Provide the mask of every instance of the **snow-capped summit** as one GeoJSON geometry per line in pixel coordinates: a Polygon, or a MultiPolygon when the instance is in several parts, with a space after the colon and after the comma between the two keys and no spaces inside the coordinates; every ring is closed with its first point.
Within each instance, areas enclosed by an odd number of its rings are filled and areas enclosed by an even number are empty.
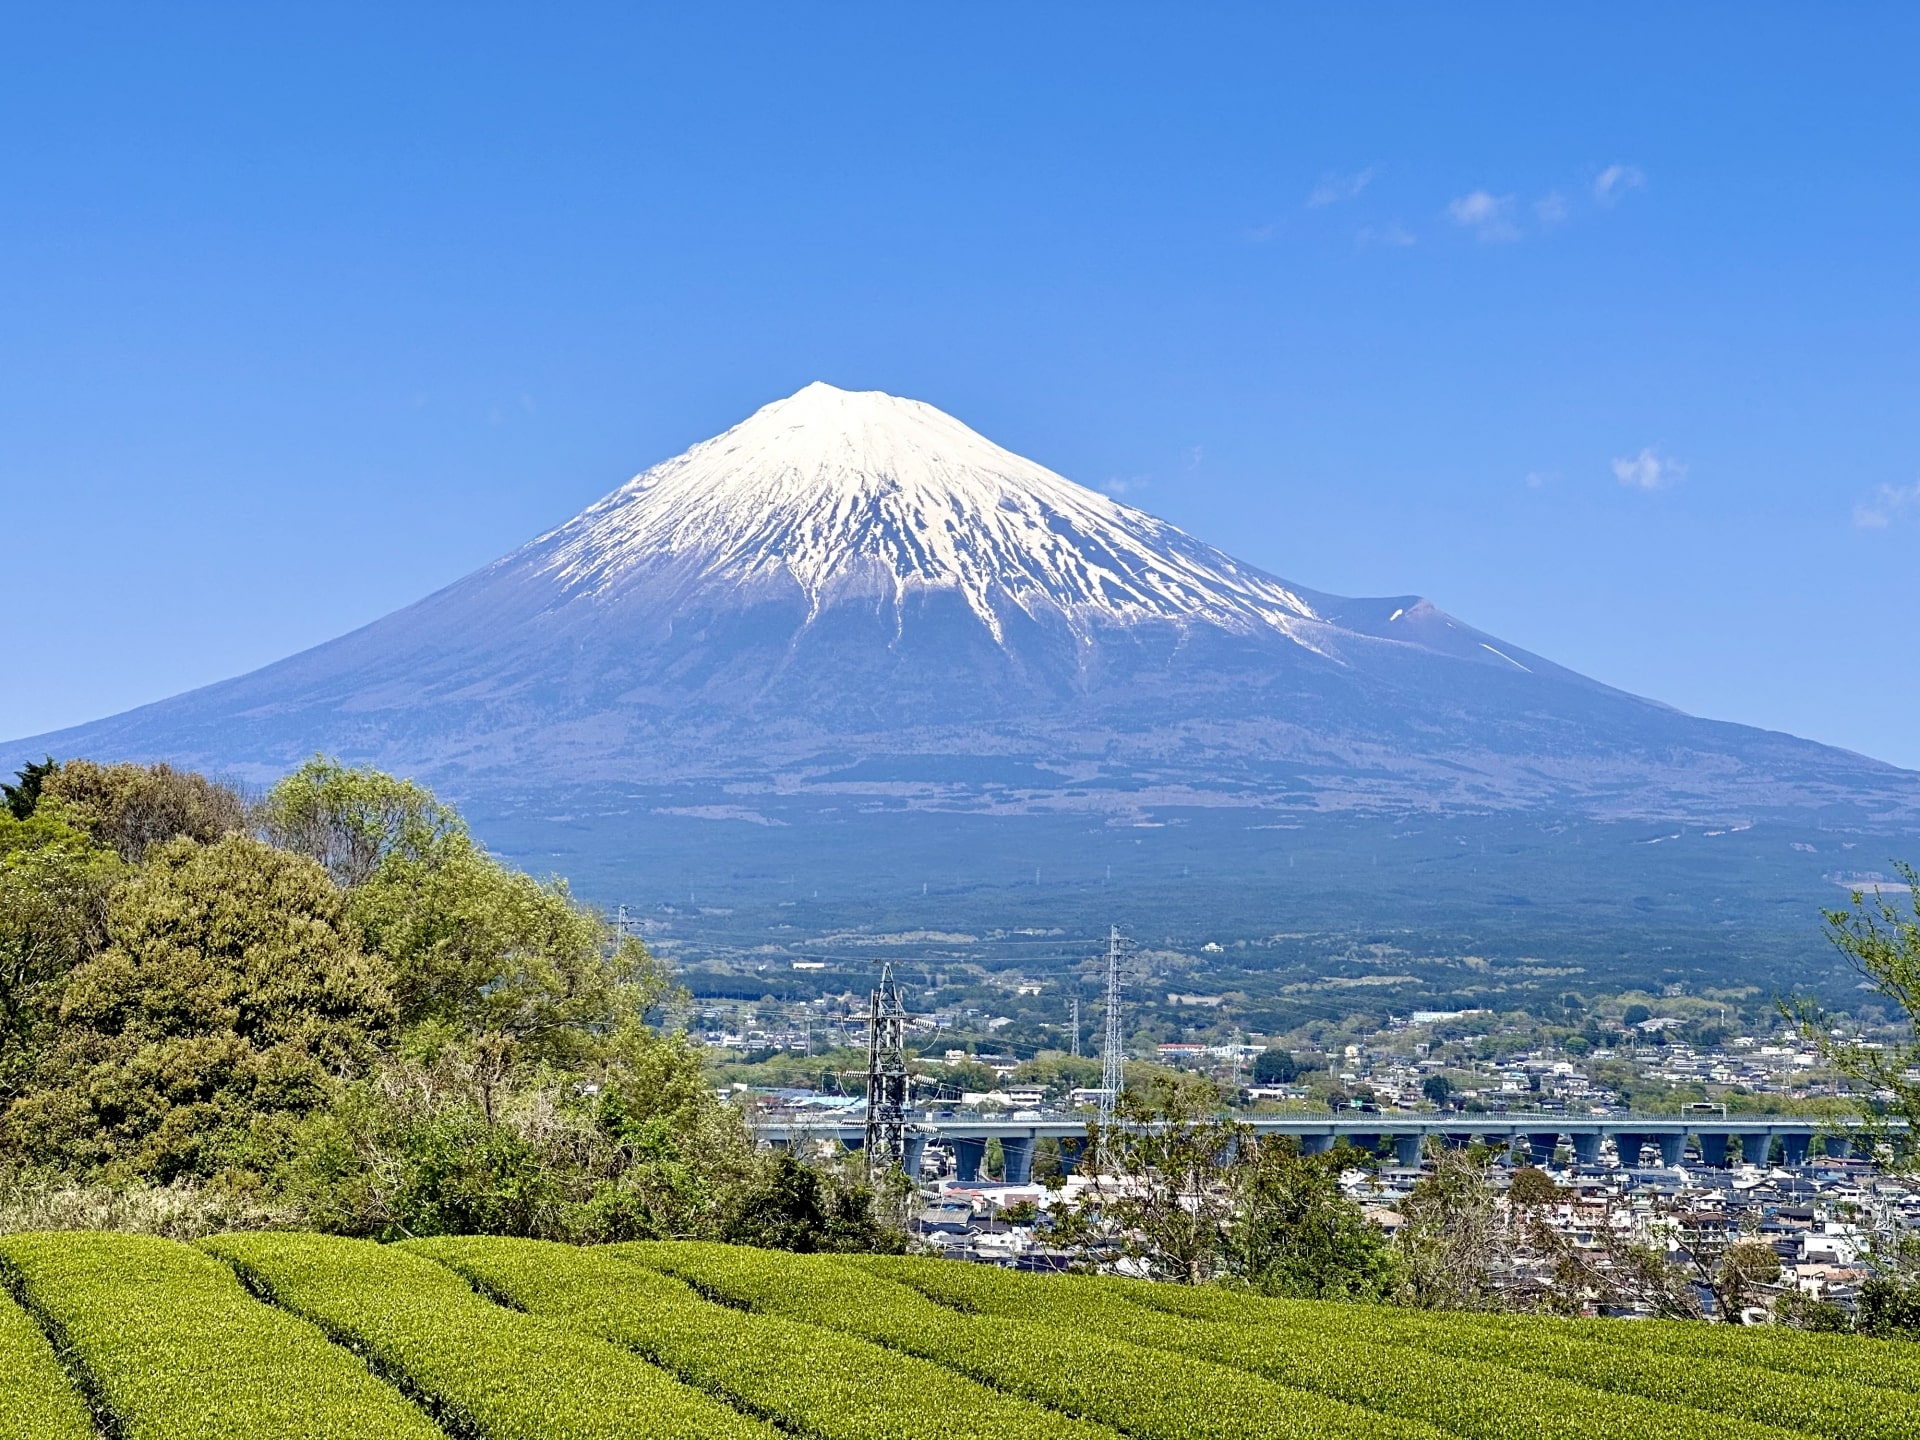
{"type": "Polygon", "coordinates": [[[1318,618],[1302,597],[1173,527],[1012,453],[929,404],[876,391],[851,392],[817,381],[680,456],[655,466],[507,562],[533,563],[572,593],[613,594],[637,578],[671,568],[687,581],[724,583],[773,596],[798,590],[813,617],[835,602],[866,595],[898,603],[914,591],[953,591],[999,641],[1011,615],[1059,614],[1077,631],[1097,620],[1124,624],[1148,618],[1198,620],[1232,628],[1289,628],[1293,621],[1318,618]]]}

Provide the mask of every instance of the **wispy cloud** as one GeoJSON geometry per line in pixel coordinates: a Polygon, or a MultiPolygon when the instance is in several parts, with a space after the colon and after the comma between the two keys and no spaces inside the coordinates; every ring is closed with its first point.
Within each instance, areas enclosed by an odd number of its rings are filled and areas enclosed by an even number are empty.
{"type": "Polygon", "coordinates": [[[1567,222],[1571,216],[1571,207],[1565,196],[1554,190],[1533,203],[1533,211],[1542,229],[1549,230],[1567,222]]]}
{"type": "Polygon", "coordinates": [[[1099,487],[1105,493],[1116,498],[1139,493],[1149,488],[1151,478],[1144,476],[1117,477],[1110,479],[1099,487]]]}
{"type": "Polygon", "coordinates": [[[1529,488],[1538,489],[1557,482],[1558,477],[1554,472],[1534,470],[1527,473],[1524,478],[1524,484],[1529,488]]]}
{"type": "Polygon", "coordinates": [[[1397,219],[1378,226],[1363,226],[1355,232],[1355,243],[1364,246],[1380,246],[1396,248],[1414,245],[1417,238],[1397,219]]]}
{"type": "Polygon", "coordinates": [[[1663,489],[1684,479],[1688,468],[1685,463],[1661,452],[1657,447],[1647,446],[1634,456],[1616,457],[1611,462],[1612,471],[1622,485],[1645,491],[1663,489]]]}
{"type": "Polygon", "coordinates": [[[1920,515],[1920,479],[1908,486],[1880,485],[1869,497],[1854,505],[1853,523],[1859,529],[1885,529],[1910,512],[1920,515]]]}
{"type": "Polygon", "coordinates": [[[1365,190],[1374,177],[1375,169],[1370,167],[1350,174],[1330,174],[1323,177],[1309,194],[1305,202],[1306,208],[1321,208],[1356,198],[1365,190]]]}
{"type": "Polygon", "coordinates": [[[1244,243],[1253,244],[1263,244],[1272,240],[1278,232],[1279,227],[1276,223],[1270,222],[1259,226],[1244,227],[1237,232],[1237,238],[1244,243]]]}
{"type": "Polygon", "coordinates": [[[1512,195],[1496,196],[1481,188],[1449,202],[1448,213],[1457,225],[1473,230],[1479,239],[1486,242],[1505,242],[1519,239],[1521,233],[1512,221],[1513,199],[1512,195]]]}
{"type": "Polygon", "coordinates": [[[1609,207],[1615,204],[1628,192],[1642,187],[1645,182],[1645,174],[1638,166],[1617,163],[1608,166],[1597,175],[1592,184],[1592,192],[1595,200],[1603,206],[1609,207]]]}

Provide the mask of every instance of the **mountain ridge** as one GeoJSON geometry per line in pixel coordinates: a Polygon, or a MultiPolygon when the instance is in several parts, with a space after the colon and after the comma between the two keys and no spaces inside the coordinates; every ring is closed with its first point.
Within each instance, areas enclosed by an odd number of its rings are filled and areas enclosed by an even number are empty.
{"type": "Polygon", "coordinates": [[[1134,818],[1174,802],[1290,810],[1554,808],[1601,818],[1682,816],[1732,822],[1785,813],[1904,825],[1920,818],[1920,775],[1790,736],[1707,720],[1616,690],[1468,625],[1419,596],[1340,598],[1280,578],[1002,448],[926,403],[813,384],[648,471],[513,552],[402,610],[262,669],[91,724],[0,747],[0,755],[76,754],[181,761],[265,781],[318,749],[404,771],[465,793],[556,780],[857,796],[834,777],[865,755],[955,774],[954,759],[1032,760],[1061,780],[1011,799],[1002,785],[904,781],[875,802],[1016,812],[1021,805],[1134,818]]]}

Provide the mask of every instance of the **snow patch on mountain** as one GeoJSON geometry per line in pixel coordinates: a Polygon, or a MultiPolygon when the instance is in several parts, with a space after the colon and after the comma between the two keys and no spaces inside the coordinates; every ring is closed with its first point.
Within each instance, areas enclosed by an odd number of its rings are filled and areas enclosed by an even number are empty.
{"type": "Polygon", "coordinates": [[[815,382],[717,437],[651,469],[500,564],[549,576],[571,597],[612,597],[669,569],[703,585],[719,582],[746,591],[798,588],[812,617],[834,601],[865,594],[901,603],[914,591],[955,591],[998,641],[1012,615],[1059,615],[1082,636],[1098,621],[1125,625],[1153,619],[1208,623],[1232,630],[1274,629],[1315,648],[1295,627],[1322,619],[1302,594],[1167,524],[1007,451],[931,405],[878,392],[851,392],[815,382]]]}

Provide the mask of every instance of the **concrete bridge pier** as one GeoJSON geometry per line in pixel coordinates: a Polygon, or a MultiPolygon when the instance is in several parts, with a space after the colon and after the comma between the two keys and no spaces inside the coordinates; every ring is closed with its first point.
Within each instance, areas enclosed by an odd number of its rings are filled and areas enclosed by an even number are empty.
{"type": "Polygon", "coordinates": [[[1742,1151],[1743,1159],[1748,1163],[1764,1167],[1770,1158],[1772,1139],[1770,1131],[1756,1134],[1746,1134],[1741,1136],[1742,1151]]]}
{"type": "Polygon", "coordinates": [[[1328,1153],[1333,1148],[1334,1136],[1330,1134],[1303,1134],[1299,1139],[1300,1151],[1301,1155],[1318,1155],[1328,1153]]]}
{"type": "Polygon", "coordinates": [[[1684,1133],[1663,1134],[1656,1137],[1664,1167],[1671,1169],[1681,1167],[1686,1137],[1684,1133]]]}
{"type": "Polygon", "coordinates": [[[1031,1180],[1033,1155],[1037,1139],[1030,1134],[1024,1137],[1006,1136],[1001,1137],[1003,1156],[1003,1183],[1027,1185],[1031,1180]]]}
{"type": "Polygon", "coordinates": [[[1063,1177],[1075,1173],[1085,1157],[1087,1142],[1083,1137],[1062,1137],[1058,1142],[1059,1146],[1062,1172],[1063,1177]]]}
{"type": "Polygon", "coordinates": [[[1783,1162],[1788,1168],[1796,1168],[1805,1165],[1810,1147],[1812,1135],[1804,1132],[1786,1132],[1780,1136],[1783,1162]]]}
{"type": "Polygon", "coordinates": [[[1851,1152],[1852,1142],[1850,1137],[1845,1135],[1827,1135],[1824,1139],[1824,1151],[1827,1157],[1833,1159],[1847,1159],[1851,1152]]]}
{"type": "Polygon", "coordinates": [[[1352,1133],[1343,1137],[1349,1145],[1371,1155],[1380,1148],[1382,1137],[1376,1133],[1352,1133]]]}
{"type": "Polygon", "coordinates": [[[1603,1135],[1597,1131],[1575,1133],[1570,1137],[1575,1154],[1576,1165],[1586,1168],[1596,1168],[1599,1164],[1603,1135]]]}
{"type": "Polygon", "coordinates": [[[909,1132],[905,1138],[903,1167],[908,1177],[917,1182],[920,1178],[922,1162],[927,1144],[927,1136],[909,1132]]]}
{"type": "Polygon", "coordinates": [[[1551,1164],[1557,1151],[1560,1137],[1558,1133],[1532,1132],[1525,1136],[1530,1163],[1543,1167],[1551,1164]]]}
{"type": "Polygon", "coordinates": [[[986,1153],[987,1143],[986,1139],[956,1137],[952,1142],[956,1165],[956,1179],[963,1183],[977,1183],[981,1178],[981,1172],[986,1153]]]}
{"type": "Polygon", "coordinates": [[[1703,1164],[1710,1167],[1725,1168],[1728,1162],[1729,1144],[1730,1137],[1723,1133],[1703,1133],[1699,1137],[1703,1164]]]}
{"type": "Polygon", "coordinates": [[[1630,1131],[1616,1131],[1613,1137],[1620,1167],[1633,1168],[1639,1166],[1639,1156],[1646,1139],[1642,1133],[1630,1131]]]}
{"type": "Polygon", "coordinates": [[[1396,1134],[1393,1138],[1396,1164],[1402,1167],[1411,1168],[1420,1166],[1423,1149],[1424,1137],[1420,1132],[1396,1134]]]}

